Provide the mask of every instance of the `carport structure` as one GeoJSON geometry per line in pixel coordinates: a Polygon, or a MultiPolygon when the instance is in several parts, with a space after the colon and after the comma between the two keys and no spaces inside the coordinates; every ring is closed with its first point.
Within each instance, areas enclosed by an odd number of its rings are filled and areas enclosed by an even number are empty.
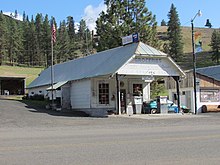
{"type": "Polygon", "coordinates": [[[0,95],[24,95],[25,93],[25,77],[21,76],[0,76],[0,95]]]}

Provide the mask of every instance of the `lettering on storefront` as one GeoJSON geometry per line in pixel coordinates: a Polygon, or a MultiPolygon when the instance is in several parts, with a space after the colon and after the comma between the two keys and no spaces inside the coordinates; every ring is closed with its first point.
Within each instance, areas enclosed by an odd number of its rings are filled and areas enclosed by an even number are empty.
{"type": "Polygon", "coordinates": [[[158,63],[156,64],[161,63],[162,63],[162,59],[158,58],[137,58],[133,59],[130,63],[137,64],[153,64],[158,63]]]}

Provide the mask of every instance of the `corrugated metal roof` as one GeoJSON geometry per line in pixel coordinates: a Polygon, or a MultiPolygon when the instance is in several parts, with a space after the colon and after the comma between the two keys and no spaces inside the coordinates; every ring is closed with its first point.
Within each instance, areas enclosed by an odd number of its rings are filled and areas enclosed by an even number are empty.
{"type": "MultiPolygon", "coordinates": [[[[124,46],[119,47],[105,51],[92,55],[86,57],[73,60],[60,64],[54,65],[54,83],[64,81],[77,80],[81,79],[94,77],[104,75],[109,75],[113,74],[125,63],[134,55],[138,45],[138,43],[133,43],[135,44],[131,44],[124,46]]],[[[51,82],[51,66],[39,74],[41,75],[35,79],[27,88],[31,88],[50,84],[51,82]]]]}
{"type": "MultiPolygon", "coordinates": [[[[110,75],[114,74],[130,59],[135,55],[158,56],[167,56],[166,54],[160,51],[141,42],[135,43],[119,47],[105,51],[92,55],[63,63],[54,65],[54,83],[62,82],[65,81],[78,80],[86,78],[90,78],[105,75],[110,75]]],[[[45,70],[41,72],[40,76],[35,79],[27,88],[32,88],[51,84],[51,66],[45,70]]],[[[178,69],[182,74],[182,71],[179,67],[178,69]]]]}
{"type": "Polygon", "coordinates": [[[216,65],[218,66],[213,66],[201,68],[197,68],[196,71],[196,72],[200,74],[214,79],[218,81],[220,81],[220,65],[216,65]]]}

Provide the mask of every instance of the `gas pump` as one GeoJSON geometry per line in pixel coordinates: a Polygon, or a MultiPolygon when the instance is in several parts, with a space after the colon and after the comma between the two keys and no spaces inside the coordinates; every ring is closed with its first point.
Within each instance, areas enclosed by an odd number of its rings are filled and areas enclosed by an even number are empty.
{"type": "Polygon", "coordinates": [[[162,114],[167,114],[168,112],[167,100],[167,96],[157,96],[157,112],[161,113],[162,114]]]}

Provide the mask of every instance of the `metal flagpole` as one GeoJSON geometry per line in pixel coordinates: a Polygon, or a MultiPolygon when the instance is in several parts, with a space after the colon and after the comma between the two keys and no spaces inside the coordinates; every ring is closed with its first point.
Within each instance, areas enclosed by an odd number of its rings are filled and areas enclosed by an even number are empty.
{"type": "Polygon", "coordinates": [[[54,23],[52,23],[52,28],[51,43],[51,87],[52,95],[51,93],[52,101],[52,106],[51,106],[53,111],[54,108],[54,96],[53,89],[54,91],[53,87],[54,81],[54,76],[53,61],[53,44],[56,40],[56,31],[54,23]]]}

